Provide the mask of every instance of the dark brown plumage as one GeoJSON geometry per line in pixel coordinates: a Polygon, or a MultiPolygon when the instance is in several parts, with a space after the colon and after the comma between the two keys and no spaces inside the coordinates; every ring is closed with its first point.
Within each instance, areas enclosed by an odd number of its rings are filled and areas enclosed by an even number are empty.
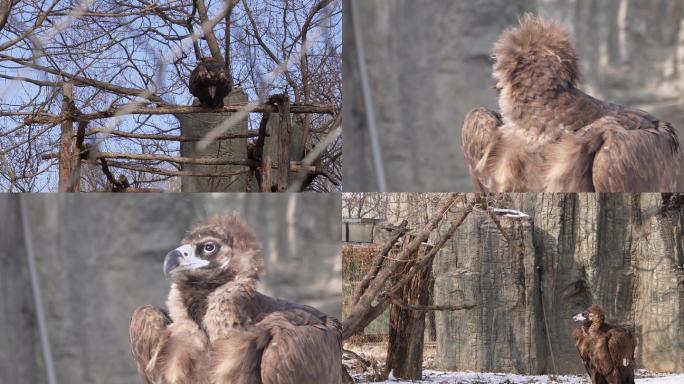
{"type": "Polygon", "coordinates": [[[572,333],[575,345],[593,384],[634,384],[634,363],[635,340],[630,331],[622,327],[605,323],[605,315],[603,309],[597,305],[592,305],[585,311],[572,318],[583,323],[581,328],[574,329],[572,333]]]}
{"type": "Polygon", "coordinates": [[[567,29],[558,23],[529,15],[522,18],[518,27],[505,31],[493,47],[495,61],[493,69],[501,114],[480,107],[468,113],[462,127],[462,149],[476,188],[488,192],[521,191],[585,192],[635,192],[684,190],[684,172],[681,165],[683,158],[676,133],[670,124],[659,120],[646,112],[595,99],[576,88],[579,78],[577,54],[567,29]]]}
{"type": "Polygon", "coordinates": [[[202,105],[213,108],[224,106],[223,100],[230,92],[233,84],[231,75],[218,61],[211,57],[204,57],[190,75],[189,87],[191,94],[197,97],[200,101],[202,105]]]}
{"type": "Polygon", "coordinates": [[[229,215],[214,218],[195,227],[182,241],[181,246],[167,254],[163,269],[173,282],[168,300],[169,314],[158,308],[149,305],[140,307],[134,312],[130,327],[131,348],[143,383],[207,383],[217,384],[238,383],[251,384],[338,383],[341,379],[341,326],[338,320],[310,307],[266,296],[255,290],[261,264],[260,247],[252,231],[239,218],[229,215]]]}

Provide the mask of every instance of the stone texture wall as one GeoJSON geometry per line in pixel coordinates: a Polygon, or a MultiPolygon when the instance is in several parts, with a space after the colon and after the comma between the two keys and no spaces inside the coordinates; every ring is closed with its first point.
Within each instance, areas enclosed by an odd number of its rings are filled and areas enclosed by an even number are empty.
{"type": "MultiPolygon", "coordinates": [[[[562,19],[570,24],[576,37],[584,80],[582,88],[595,96],[644,109],[661,118],[670,121],[684,136],[684,34],[683,30],[684,4],[681,0],[575,0],[490,0],[468,1],[438,0],[377,0],[357,2],[376,115],[389,191],[473,191],[460,149],[460,127],[467,111],[479,105],[498,109],[491,74],[490,50],[493,43],[505,28],[515,25],[519,16],[527,11],[562,19]]],[[[362,100],[348,0],[344,4],[344,106],[345,174],[355,176],[345,178],[345,191],[376,190],[376,185],[362,100]]]]}
{"type": "Polygon", "coordinates": [[[133,309],[145,303],[164,305],[169,286],[162,273],[162,262],[165,254],[176,246],[192,222],[215,213],[238,211],[256,231],[263,246],[265,269],[260,290],[265,293],[315,306],[335,316],[341,316],[340,225],[339,196],[316,194],[248,195],[244,194],[63,195],[0,195],[0,212],[3,218],[0,231],[0,383],[45,383],[43,364],[26,259],[24,237],[19,217],[19,198],[27,202],[31,235],[45,304],[47,323],[59,383],[85,383],[130,384],[138,381],[128,345],[128,325],[133,309]]]}
{"type": "MultiPolygon", "coordinates": [[[[235,175],[217,178],[189,176],[181,176],[181,192],[245,192],[248,181],[252,183],[251,191],[259,191],[259,187],[254,178],[248,178],[249,173],[240,173],[248,170],[248,167],[237,165],[215,165],[183,164],[182,171],[237,173],[235,175]]],[[[180,146],[180,152],[182,157],[205,157],[218,158],[223,157],[238,160],[247,160],[247,138],[216,140],[201,152],[197,147],[197,142],[183,142],[180,146]]],[[[202,113],[177,115],[183,136],[202,138],[218,125],[232,117],[236,113],[202,113]]],[[[272,188],[276,187],[277,182],[279,143],[282,134],[280,124],[280,113],[271,113],[267,126],[267,136],[264,143],[264,154],[270,156],[273,166],[271,170],[272,188]]],[[[289,145],[288,149],[289,161],[300,161],[303,157],[303,129],[290,114],[290,120],[289,145]]],[[[241,88],[234,88],[224,100],[224,104],[239,104],[248,102],[248,97],[241,88]]],[[[248,121],[246,117],[234,124],[226,133],[248,133],[248,121]]],[[[290,172],[290,180],[296,177],[296,173],[290,172]]],[[[199,105],[199,101],[195,98],[195,105],[199,105]]]]}
{"type": "MultiPolygon", "coordinates": [[[[184,157],[226,157],[238,160],[247,160],[247,138],[238,138],[238,139],[218,140],[209,145],[205,150],[200,151],[197,147],[197,142],[182,142],[180,148],[180,154],[184,157]]],[[[186,176],[181,176],[181,192],[242,192],[246,190],[247,176],[246,172],[232,176],[217,178],[186,176]]],[[[225,120],[230,119],[233,113],[202,113],[198,114],[185,114],[175,116],[180,122],[181,134],[185,136],[201,138],[225,120]]],[[[247,167],[236,165],[212,165],[184,164],[181,170],[200,172],[225,172],[234,173],[245,171],[247,167]]],[[[236,87],[224,100],[225,104],[247,103],[247,96],[242,89],[236,87]]],[[[248,122],[246,118],[240,120],[226,132],[228,133],[246,133],[248,129],[248,122]]]]}
{"type": "Polygon", "coordinates": [[[683,241],[684,207],[668,205],[661,194],[510,194],[508,206],[527,212],[531,219],[502,219],[501,223],[511,242],[507,241],[492,221],[483,214],[472,214],[436,258],[433,267],[435,278],[435,304],[474,302],[479,306],[471,311],[437,312],[436,319],[440,368],[449,370],[512,371],[522,373],[580,373],[584,371],[570,338],[571,328],[577,326],[570,318],[594,302],[605,307],[608,321],[626,325],[634,330],[637,340],[637,363],[639,367],[659,371],[684,371],[684,270],[675,267],[684,263],[683,241]]]}

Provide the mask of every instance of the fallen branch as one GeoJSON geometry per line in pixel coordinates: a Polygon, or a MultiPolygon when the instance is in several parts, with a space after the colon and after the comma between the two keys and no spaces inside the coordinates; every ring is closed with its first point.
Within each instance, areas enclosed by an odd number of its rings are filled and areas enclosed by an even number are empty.
{"type": "Polygon", "coordinates": [[[455,305],[437,305],[429,306],[413,305],[406,303],[399,298],[395,295],[385,292],[380,295],[380,298],[389,300],[395,305],[404,309],[416,311],[452,311],[468,309],[472,309],[477,306],[473,304],[455,305]]]}
{"type": "MultiPolygon", "coordinates": [[[[349,314],[343,323],[343,340],[361,331],[384,311],[389,304],[388,300],[379,300],[379,294],[385,290],[385,285],[389,278],[395,274],[401,263],[392,263],[379,270],[377,274],[368,285],[365,291],[354,304],[349,314]]],[[[416,235],[414,239],[397,255],[397,259],[406,259],[420,248],[421,244],[427,240],[432,232],[438,227],[447,212],[456,201],[458,193],[449,193],[427,223],[416,235]]],[[[409,271],[409,279],[418,271],[414,269],[419,265],[424,266],[422,258],[409,271]]],[[[389,292],[394,292],[409,280],[401,278],[400,283],[395,284],[389,292]]],[[[432,249],[431,254],[437,252],[441,246],[437,245],[432,249]]],[[[439,244],[444,245],[445,240],[439,244]]]]}
{"type": "MultiPolygon", "coordinates": [[[[142,154],[114,153],[115,152],[98,152],[90,156],[94,159],[106,158],[117,159],[125,159],[147,161],[161,161],[173,163],[184,164],[218,165],[229,165],[255,166],[258,164],[249,160],[240,160],[225,158],[201,158],[177,157],[166,155],[142,154]]],[[[41,159],[46,160],[56,158],[58,158],[58,153],[49,153],[41,155],[41,159]]]]}
{"type": "Polygon", "coordinates": [[[376,276],[388,254],[400,237],[404,235],[408,230],[407,226],[409,221],[403,220],[399,226],[392,229],[392,235],[385,243],[382,248],[374,257],[370,268],[359,283],[353,295],[352,300],[353,303],[358,302],[361,296],[365,291],[370,283],[376,276]]]}
{"type": "Polygon", "coordinates": [[[452,237],[456,230],[462,224],[473,209],[473,204],[469,204],[460,216],[451,222],[451,225],[445,234],[441,238],[439,242],[435,245],[433,247],[427,255],[417,260],[412,266],[409,271],[402,275],[402,277],[392,288],[387,291],[394,295],[417,274],[425,267],[430,264],[437,253],[450,238],[452,237]]]}
{"type": "MultiPolygon", "coordinates": [[[[149,134],[133,133],[115,130],[99,128],[90,129],[86,135],[89,136],[100,133],[115,136],[127,138],[156,140],[186,142],[196,142],[202,139],[199,137],[193,137],[180,135],[158,134],[149,134]]],[[[227,133],[219,137],[218,140],[234,139],[241,138],[249,138],[258,137],[260,133],[252,132],[246,132],[242,133],[227,133]]]]}
{"type": "Polygon", "coordinates": [[[181,176],[204,177],[230,177],[248,173],[248,169],[236,172],[209,172],[187,171],[170,170],[156,167],[138,165],[119,162],[109,161],[108,166],[112,167],[130,170],[140,172],[150,173],[174,177],[181,176]]]}
{"type": "MultiPolygon", "coordinates": [[[[110,118],[115,116],[140,114],[145,115],[158,115],[171,114],[175,115],[203,113],[232,113],[246,111],[255,113],[272,112],[279,112],[279,107],[270,104],[252,105],[245,103],[240,103],[238,104],[224,105],[224,107],[212,108],[197,106],[165,105],[156,107],[125,105],[109,108],[105,110],[92,113],[76,114],[72,117],[76,121],[88,121],[106,118],[110,118]]],[[[331,104],[302,104],[294,103],[290,105],[289,112],[295,114],[310,113],[331,114],[335,114],[339,108],[331,104]]],[[[32,116],[28,117],[23,121],[27,124],[59,124],[64,118],[61,116],[40,112],[32,116]]]]}
{"type": "Polygon", "coordinates": [[[347,349],[342,349],[343,354],[346,354],[350,356],[361,363],[365,370],[366,369],[370,367],[370,363],[369,363],[361,356],[355,352],[347,349]]]}

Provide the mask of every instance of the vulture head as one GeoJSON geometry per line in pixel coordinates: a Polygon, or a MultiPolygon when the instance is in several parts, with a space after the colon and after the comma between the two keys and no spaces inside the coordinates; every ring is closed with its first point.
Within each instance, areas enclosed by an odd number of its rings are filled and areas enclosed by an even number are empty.
{"type": "Polygon", "coordinates": [[[233,280],[258,280],[258,274],[262,267],[262,261],[259,244],[253,231],[241,219],[234,215],[227,215],[215,217],[200,223],[184,237],[179,247],[167,253],[164,262],[164,273],[173,283],[187,283],[200,282],[217,286],[233,280]]]}
{"type": "Polygon", "coordinates": [[[579,322],[580,321],[584,323],[584,325],[588,325],[593,323],[602,324],[605,319],[605,313],[602,307],[598,305],[592,305],[584,311],[574,316],[572,319],[579,322]]]}
{"type": "Polygon", "coordinates": [[[495,44],[492,51],[492,55],[495,60],[493,68],[493,76],[496,81],[496,88],[510,95],[514,95],[521,92],[530,93],[530,97],[537,96],[550,90],[565,89],[575,86],[579,80],[578,58],[571,36],[567,27],[557,22],[528,14],[522,17],[518,26],[506,30],[495,44]]]}
{"type": "Polygon", "coordinates": [[[191,94],[198,98],[201,104],[210,108],[221,107],[224,105],[223,99],[231,92],[233,84],[232,78],[230,72],[218,61],[212,57],[206,57],[201,59],[198,65],[191,73],[189,83],[189,87],[191,94]]]}
{"type": "Polygon", "coordinates": [[[129,330],[130,344],[143,383],[279,383],[284,384],[307,383],[337,383],[341,376],[341,325],[339,321],[314,308],[261,294],[256,289],[256,281],[262,266],[260,246],[253,231],[236,215],[222,215],[199,223],[185,236],[178,247],[167,254],[164,261],[164,272],[172,282],[168,300],[169,312],[149,305],[141,306],[134,312],[129,330]]]}

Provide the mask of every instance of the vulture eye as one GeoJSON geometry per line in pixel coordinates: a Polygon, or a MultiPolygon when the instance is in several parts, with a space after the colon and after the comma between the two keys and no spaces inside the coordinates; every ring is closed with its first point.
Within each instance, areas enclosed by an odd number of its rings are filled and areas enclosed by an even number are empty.
{"type": "Polygon", "coordinates": [[[210,241],[204,244],[202,249],[204,254],[207,255],[214,253],[217,249],[218,248],[216,244],[215,243],[210,241]]]}

